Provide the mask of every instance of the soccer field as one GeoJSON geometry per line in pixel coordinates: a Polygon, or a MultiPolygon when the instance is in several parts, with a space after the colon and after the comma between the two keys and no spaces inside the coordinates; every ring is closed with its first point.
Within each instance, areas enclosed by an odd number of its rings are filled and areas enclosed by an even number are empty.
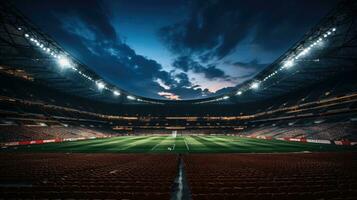
{"type": "Polygon", "coordinates": [[[168,136],[123,136],[119,137],[100,139],[86,140],[60,143],[52,143],[36,145],[23,146],[7,148],[1,150],[3,151],[36,152],[81,152],[85,153],[106,152],[111,153],[115,152],[130,153],[140,152],[155,153],[218,153],[222,152],[241,153],[262,153],[285,152],[298,152],[309,151],[313,152],[326,151],[356,151],[357,148],[353,147],[330,145],[307,143],[291,142],[275,140],[265,140],[227,136],[180,136],[176,137],[168,136]]]}

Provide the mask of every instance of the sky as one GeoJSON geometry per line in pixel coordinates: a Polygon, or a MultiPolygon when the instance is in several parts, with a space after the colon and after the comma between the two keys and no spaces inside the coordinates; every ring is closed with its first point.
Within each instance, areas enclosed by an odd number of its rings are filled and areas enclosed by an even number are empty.
{"type": "Polygon", "coordinates": [[[197,99],[219,95],[236,90],[240,83],[250,79],[270,64],[286,51],[319,21],[337,2],[333,0],[248,0],[142,0],[13,0],[14,4],[38,27],[53,38],[68,52],[102,77],[107,81],[135,95],[158,99],[169,99],[174,100],[197,99]]]}

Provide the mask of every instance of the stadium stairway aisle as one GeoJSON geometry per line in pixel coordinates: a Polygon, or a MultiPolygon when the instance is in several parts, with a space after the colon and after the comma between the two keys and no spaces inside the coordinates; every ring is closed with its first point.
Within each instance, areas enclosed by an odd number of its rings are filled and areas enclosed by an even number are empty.
{"type": "Polygon", "coordinates": [[[186,172],[190,187],[193,200],[230,199],[234,200],[243,199],[272,199],[276,200],[283,199],[337,199],[357,199],[357,153],[318,153],[298,154],[294,154],[204,154],[189,154],[184,156],[184,160],[186,168],[186,172]]]}
{"type": "Polygon", "coordinates": [[[189,187],[186,176],[184,163],[182,157],[180,153],[179,155],[178,170],[176,179],[175,180],[173,186],[173,191],[171,196],[171,200],[191,200],[191,196],[189,187]]]}
{"type": "Polygon", "coordinates": [[[55,153],[17,154],[5,153],[7,154],[0,154],[0,199],[109,199],[161,199],[165,200],[170,199],[172,184],[177,172],[177,156],[173,154],[79,154],[59,154],[55,153]]]}

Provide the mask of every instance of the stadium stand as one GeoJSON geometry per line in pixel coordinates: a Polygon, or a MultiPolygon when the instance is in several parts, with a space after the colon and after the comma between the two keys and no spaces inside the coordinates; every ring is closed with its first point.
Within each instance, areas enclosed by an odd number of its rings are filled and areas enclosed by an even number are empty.
{"type": "Polygon", "coordinates": [[[357,176],[356,171],[357,163],[355,159],[356,154],[343,154],[345,155],[320,153],[316,154],[273,155],[271,154],[263,155],[249,155],[227,154],[205,155],[185,155],[184,158],[186,172],[192,195],[192,199],[198,200],[219,199],[355,199],[357,195],[357,176]]]}
{"type": "Polygon", "coordinates": [[[32,127],[26,126],[0,126],[0,138],[2,142],[24,141],[43,140],[58,139],[85,138],[100,138],[107,137],[117,134],[113,131],[102,129],[75,127],[42,127],[30,126],[32,127]]]}
{"type": "Polygon", "coordinates": [[[171,186],[176,174],[177,166],[177,157],[174,155],[162,155],[122,154],[0,154],[1,163],[0,164],[0,190],[1,198],[10,199],[145,199],[149,200],[156,199],[170,199],[171,186]]]}

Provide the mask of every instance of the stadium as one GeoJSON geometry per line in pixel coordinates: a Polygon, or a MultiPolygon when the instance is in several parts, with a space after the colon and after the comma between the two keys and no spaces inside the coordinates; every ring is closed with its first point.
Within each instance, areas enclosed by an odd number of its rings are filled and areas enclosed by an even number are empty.
{"type": "Polygon", "coordinates": [[[138,94],[115,83],[82,61],[80,56],[74,54],[68,44],[63,46],[43,27],[38,26],[18,7],[19,3],[0,1],[0,115],[0,199],[198,199],[357,199],[357,1],[339,1],[306,32],[299,34],[299,39],[271,63],[230,91],[215,95],[179,100],[162,99],[138,94]]]}

